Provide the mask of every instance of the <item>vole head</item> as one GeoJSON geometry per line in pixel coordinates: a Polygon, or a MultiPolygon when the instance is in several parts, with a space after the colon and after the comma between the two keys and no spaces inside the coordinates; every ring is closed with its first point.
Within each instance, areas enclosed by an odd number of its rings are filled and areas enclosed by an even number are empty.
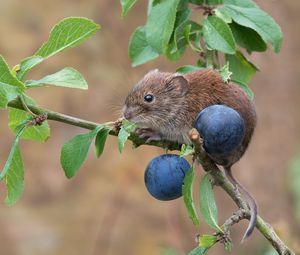
{"type": "Polygon", "coordinates": [[[184,108],[185,97],[188,91],[188,81],[180,74],[165,73],[154,70],[146,74],[144,78],[134,86],[127,96],[123,110],[123,116],[127,119],[135,123],[141,127],[160,129],[164,126],[167,127],[172,122],[176,122],[177,117],[181,109],[184,108]]]}

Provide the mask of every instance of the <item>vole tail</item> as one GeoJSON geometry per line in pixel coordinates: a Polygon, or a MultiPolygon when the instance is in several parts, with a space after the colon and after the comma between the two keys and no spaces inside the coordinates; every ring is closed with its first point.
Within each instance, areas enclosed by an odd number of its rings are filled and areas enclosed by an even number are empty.
{"type": "Polygon", "coordinates": [[[249,237],[252,233],[255,227],[257,218],[257,207],[256,202],[253,196],[238,182],[232,174],[231,167],[231,166],[227,167],[224,167],[225,171],[226,174],[229,179],[242,193],[248,203],[250,210],[250,217],[249,224],[242,239],[242,242],[249,237]]]}

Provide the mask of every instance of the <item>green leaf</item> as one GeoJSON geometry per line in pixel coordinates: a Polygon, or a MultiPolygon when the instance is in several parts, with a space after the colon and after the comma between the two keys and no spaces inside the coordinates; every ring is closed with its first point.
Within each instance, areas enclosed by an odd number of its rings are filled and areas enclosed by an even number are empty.
{"type": "Polygon", "coordinates": [[[3,168],[0,175],[0,181],[4,178],[6,183],[7,189],[7,195],[5,201],[6,205],[12,205],[17,202],[17,201],[21,196],[23,192],[24,188],[24,169],[21,154],[19,148],[19,143],[20,137],[24,131],[26,127],[23,125],[16,136],[14,141],[9,155],[4,167],[3,168]]]}
{"type": "Polygon", "coordinates": [[[200,41],[201,31],[202,27],[198,24],[192,21],[188,20],[184,20],[184,18],[188,19],[189,15],[189,14],[188,10],[184,10],[183,12],[178,12],[177,17],[180,18],[180,15],[188,15],[186,16],[181,16],[182,21],[178,21],[179,23],[182,22],[181,24],[177,26],[175,21],[175,27],[173,38],[172,36],[171,41],[168,45],[165,55],[167,58],[173,61],[176,61],[181,58],[181,57],[184,53],[186,49],[186,46],[189,44],[192,49],[197,52],[201,51],[200,45],[200,41]],[[193,44],[194,41],[196,45],[193,44]]]}
{"type": "Polygon", "coordinates": [[[294,213],[298,221],[300,222],[300,150],[290,163],[288,171],[288,186],[289,190],[292,195],[294,211],[294,213]]]}
{"type": "MultiPolygon", "coordinates": [[[[46,141],[49,138],[50,134],[50,129],[47,121],[44,121],[42,125],[40,126],[30,126],[26,128],[21,137],[21,139],[25,139],[37,141],[42,142],[46,141]]],[[[32,118],[31,114],[25,111],[13,108],[9,108],[9,127],[15,135],[16,134],[17,134],[19,130],[20,125],[25,121],[32,118]]]]}
{"type": "Polygon", "coordinates": [[[148,0],[147,11],[147,15],[148,17],[151,12],[153,4],[155,0],[148,0]]]}
{"type": "Polygon", "coordinates": [[[3,57],[3,56],[0,55],[0,85],[4,85],[4,84],[17,87],[23,91],[26,89],[26,86],[15,77],[11,72],[8,65],[3,57]]]}
{"type": "Polygon", "coordinates": [[[225,5],[231,5],[243,7],[248,8],[259,8],[257,4],[253,1],[251,0],[223,0],[225,5]]]}
{"type": "Polygon", "coordinates": [[[124,148],[125,143],[130,135],[130,133],[128,132],[122,127],[119,132],[118,137],[118,145],[119,151],[121,154],[124,148]]]}
{"type": "Polygon", "coordinates": [[[155,49],[159,53],[164,53],[170,40],[173,30],[176,16],[177,8],[179,0],[162,0],[158,1],[153,1],[153,4],[151,10],[147,19],[147,22],[145,27],[146,35],[147,40],[150,46],[155,49]]]}
{"type": "Polygon", "coordinates": [[[231,23],[232,22],[232,18],[231,17],[226,11],[224,8],[218,8],[214,10],[216,16],[220,18],[225,22],[227,23],[231,23]]]}
{"type": "Polygon", "coordinates": [[[184,74],[187,73],[196,71],[204,69],[205,68],[191,65],[186,65],[181,67],[180,67],[176,69],[176,72],[184,74]]]}
{"type": "Polygon", "coordinates": [[[195,226],[200,224],[199,220],[194,203],[193,198],[193,194],[192,185],[194,178],[195,174],[194,173],[194,169],[192,166],[186,174],[184,179],[184,183],[182,189],[183,197],[185,205],[185,206],[187,209],[189,216],[195,226]]]}
{"type": "Polygon", "coordinates": [[[57,86],[72,88],[83,89],[87,89],[88,85],[84,78],[79,72],[72,68],[68,67],[67,67],[53,74],[45,76],[45,77],[39,80],[30,80],[25,82],[28,88],[29,87],[38,87],[48,85],[46,84],[57,86]]]}
{"type": "Polygon", "coordinates": [[[247,60],[241,52],[237,51],[238,52],[234,55],[226,55],[226,60],[229,62],[229,66],[230,72],[231,70],[233,74],[231,78],[234,81],[242,84],[247,85],[250,83],[251,79],[257,71],[258,70],[252,63],[247,60]]]}
{"type": "Polygon", "coordinates": [[[180,157],[185,157],[194,153],[194,148],[190,145],[182,144],[180,153],[180,157]]]}
{"type": "Polygon", "coordinates": [[[17,75],[17,73],[20,69],[20,64],[15,65],[10,71],[11,73],[15,78],[17,75]]]}
{"type": "Polygon", "coordinates": [[[96,33],[100,28],[100,26],[89,19],[81,17],[70,17],[64,19],[54,26],[50,34],[48,41],[44,43],[38,51],[31,57],[25,59],[21,62],[20,71],[18,78],[22,80],[24,77],[31,69],[44,60],[64,50],[75,47],[96,33]]]}
{"type": "Polygon", "coordinates": [[[137,66],[145,63],[158,57],[159,53],[153,48],[148,44],[146,37],[145,28],[143,27],[138,27],[132,35],[129,44],[129,56],[132,62],[132,66],[137,66]]]}
{"type": "Polygon", "coordinates": [[[233,35],[237,44],[243,48],[244,48],[250,53],[254,51],[261,52],[263,52],[267,50],[267,45],[262,39],[260,35],[254,30],[253,29],[238,25],[237,23],[233,22],[230,25],[233,35]]]}
{"type": "Polygon", "coordinates": [[[60,161],[66,176],[69,179],[73,177],[81,166],[85,160],[91,143],[93,139],[94,139],[98,132],[102,127],[103,126],[98,126],[93,130],[88,133],[84,134],[81,134],[74,137],[62,146],[60,161]]]}
{"type": "Polygon", "coordinates": [[[87,39],[96,33],[100,28],[100,26],[89,19],[80,17],[72,17],[61,20],[57,25],[56,24],[50,33],[49,39],[42,46],[34,55],[44,57],[42,58],[47,58],[56,54],[66,49],[74,47],[80,44],[87,39]]]}
{"type": "Polygon", "coordinates": [[[190,14],[191,14],[191,10],[186,8],[184,8],[177,12],[174,27],[174,33],[173,33],[167,48],[165,55],[169,60],[175,61],[181,58],[181,57],[184,53],[187,45],[191,43],[191,47],[193,47],[192,42],[197,40],[200,36],[201,29],[202,27],[198,24],[194,22],[189,20],[190,14]],[[188,25],[190,25],[190,29],[189,31],[185,31],[188,25]],[[186,36],[185,33],[189,33],[186,36]]]}
{"type": "Polygon", "coordinates": [[[174,33],[172,37],[172,41],[173,45],[172,44],[172,49],[171,53],[175,53],[178,49],[182,48],[187,45],[187,41],[185,40],[184,33],[184,27],[188,24],[190,15],[191,15],[191,10],[187,9],[183,9],[185,10],[178,11],[176,15],[176,18],[174,26],[174,33]]]}
{"type": "Polygon", "coordinates": [[[7,106],[8,102],[14,99],[19,95],[26,89],[25,85],[16,78],[11,72],[6,62],[2,56],[0,56],[0,108],[4,108],[7,106]]]}
{"type": "Polygon", "coordinates": [[[232,73],[229,69],[229,62],[227,62],[220,70],[219,72],[224,82],[228,83],[229,79],[230,80],[232,73]]]}
{"type": "Polygon", "coordinates": [[[122,11],[122,17],[125,17],[129,11],[134,5],[137,1],[138,0],[121,0],[120,3],[121,1],[122,11]]]}
{"type": "Polygon", "coordinates": [[[7,195],[5,199],[5,203],[8,205],[12,205],[16,203],[18,201],[22,194],[24,189],[24,170],[23,163],[20,151],[19,146],[16,146],[7,174],[5,176],[5,180],[7,188],[7,195]]]}
{"type": "Polygon", "coordinates": [[[95,140],[96,156],[99,158],[102,154],[104,150],[105,143],[111,129],[112,128],[103,125],[103,126],[98,132],[95,140]]]}
{"type": "Polygon", "coordinates": [[[34,67],[40,63],[44,60],[44,58],[39,56],[31,56],[22,60],[20,64],[20,68],[18,72],[17,73],[17,77],[19,80],[23,80],[27,73],[34,67]]]}
{"type": "Polygon", "coordinates": [[[209,16],[204,20],[203,25],[203,34],[206,42],[209,47],[209,48],[218,50],[228,54],[235,54],[235,42],[231,31],[229,26],[221,19],[215,16],[209,16]]]}
{"type": "Polygon", "coordinates": [[[236,1],[236,6],[231,3],[228,4],[228,1],[226,1],[224,7],[223,7],[226,11],[236,23],[243,26],[248,27],[256,31],[262,38],[266,43],[272,44],[274,52],[279,53],[282,43],[282,33],[279,25],[275,22],[273,18],[263,11],[256,6],[254,7],[250,4],[244,4],[245,1],[236,1]]]}
{"type": "Polygon", "coordinates": [[[232,81],[236,83],[244,90],[251,100],[255,99],[254,98],[254,94],[253,92],[248,85],[242,83],[236,82],[238,81],[232,81]]]}
{"type": "Polygon", "coordinates": [[[209,249],[210,248],[217,242],[217,237],[214,235],[203,235],[199,237],[199,246],[201,246],[201,247],[209,249]]]}
{"type": "Polygon", "coordinates": [[[198,5],[203,5],[205,2],[205,0],[189,0],[190,3],[198,5]]]}
{"type": "Polygon", "coordinates": [[[206,0],[208,5],[216,5],[223,4],[223,0],[206,0]]]}
{"type": "Polygon", "coordinates": [[[21,196],[23,192],[24,188],[24,169],[21,155],[19,147],[19,140],[23,133],[27,129],[25,124],[20,127],[18,134],[17,133],[7,160],[0,174],[0,181],[4,178],[6,183],[7,189],[7,195],[5,201],[6,205],[12,205],[17,202],[17,201],[21,196]]]}
{"type": "Polygon", "coordinates": [[[210,5],[215,5],[222,4],[223,2],[223,0],[189,0],[189,2],[197,5],[201,5],[205,4],[210,5]]]}
{"type": "Polygon", "coordinates": [[[125,143],[129,137],[131,132],[133,132],[135,130],[136,126],[135,124],[128,121],[129,120],[124,119],[122,122],[122,126],[119,132],[118,137],[118,145],[119,151],[121,154],[124,148],[125,143]]]}
{"type": "Polygon", "coordinates": [[[198,247],[194,249],[187,255],[202,255],[207,254],[205,253],[209,250],[207,249],[202,247],[198,247]]]}
{"type": "Polygon", "coordinates": [[[184,36],[186,40],[192,49],[194,51],[198,53],[204,51],[201,49],[200,42],[200,36],[198,33],[198,38],[196,39],[199,39],[195,41],[197,41],[197,44],[194,45],[192,42],[191,38],[190,38],[192,34],[191,29],[192,31],[192,24],[187,24],[189,25],[185,26],[184,31],[184,36]]]}
{"type": "Polygon", "coordinates": [[[164,54],[165,54],[165,55],[169,60],[173,61],[177,61],[181,58],[184,53],[186,49],[186,46],[184,46],[178,49],[177,48],[175,52],[174,49],[174,42],[170,43],[172,44],[169,44],[164,54]]]}
{"type": "Polygon", "coordinates": [[[198,59],[197,62],[197,67],[204,69],[208,68],[206,66],[206,61],[203,59],[198,59]]]}
{"type": "Polygon", "coordinates": [[[200,209],[206,223],[212,228],[223,233],[223,230],[219,227],[218,222],[218,213],[216,203],[215,201],[211,183],[209,179],[209,175],[207,174],[201,179],[200,184],[200,209]]]}
{"type": "Polygon", "coordinates": [[[189,3],[189,0],[180,0],[179,5],[178,3],[177,11],[178,11],[176,15],[177,16],[179,11],[185,10],[189,10],[189,5],[188,7],[189,3]]]}

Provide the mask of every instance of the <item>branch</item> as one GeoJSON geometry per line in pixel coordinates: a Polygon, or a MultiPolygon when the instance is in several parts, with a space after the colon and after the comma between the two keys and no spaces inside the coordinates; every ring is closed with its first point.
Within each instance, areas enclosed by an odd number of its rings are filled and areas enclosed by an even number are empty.
{"type": "Polygon", "coordinates": [[[242,209],[237,210],[239,211],[234,212],[232,216],[226,220],[224,224],[223,224],[221,228],[224,229],[225,229],[225,231],[235,224],[239,223],[241,220],[246,219],[249,217],[248,212],[242,209]]]}
{"type": "MultiPolygon", "coordinates": [[[[242,209],[246,214],[245,218],[250,218],[250,212],[247,203],[241,196],[239,192],[235,188],[231,182],[226,178],[224,174],[208,156],[202,147],[202,143],[199,136],[198,132],[195,130],[191,130],[190,137],[195,146],[195,152],[199,161],[206,172],[209,172],[218,185],[222,187],[226,192],[235,202],[239,209],[242,209]]],[[[266,239],[267,239],[280,255],[295,255],[295,253],[280,239],[271,225],[266,222],[258,215],[256,223],[256,227],[266,239]]]]}
{"type": "MultiPolygon", "coordinates": [[[[250,213],[246,202],[232,184],[225,176],[224,174],[208,156],[203,149],[198,133],[195,132],[190,134],[191,139],[195,146],[195,153],[204,170],[210,173],[214,180],[234,201],[238,207],[240,209],[246,214],[245,218],[249,219],[250,213]]],[[[38,107],[29,105],[25,107],[20,100],[16,99],[8,103],[8,107],[19,109],[26,111],[30,111],[35,114],[40,115],[47,114],[47,119],[56,121],[79,127],[91,130],[102,124],[84,120],[63,114],[38,107]]],[[[267,224],[259,215],[257,218],[256,227],[266,239],[267,239],[280,255],[296,255],[277,235],[271,225],[267,224]]],[[[146,141],[133,134],[131,134],[129,138],[135,146],[145,145],[144,144],[163,148],[167,148],[170,150],[180,150],[180,144],[168,142],[161,142],[153,141],[146,144],[146,141]]],[[[118,136],[118,128],[116,127],[110,131],[110,135],[114,136],[118,136]]]]}
{"type": "MultiPolygon", "coordinates": [[[[23,103],[18,98],[9,102],[8,105],[9,107],[18,109],[22,110],[39,115],[47,114],[47,119],[56,121],[86,129],[93,130],[98,126],[107,123],[98,123],[85,120],[71,116],[52,111],[47,109],[36,106],[28,105],[25,107],[23,103]]],[[[143,145],[147,145],[159,147],[164,148],[171,150],[180,150],[181,146],[180,144],[168,142],[158,141],[152,141],[146,144],[145,140],[134,134],[131,134],[128,140],[132,141],[135,147],[143,145]]],[[[118,136],[118,128],[114,127],[109,134],[113,136],[118,136]]],[[[109,123],[112,124],[114,123],[109,123]]]]}

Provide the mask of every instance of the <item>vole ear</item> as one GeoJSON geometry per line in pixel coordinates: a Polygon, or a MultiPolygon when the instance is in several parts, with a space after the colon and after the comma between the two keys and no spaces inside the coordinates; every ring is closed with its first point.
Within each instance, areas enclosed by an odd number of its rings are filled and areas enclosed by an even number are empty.
{"type": "Polygon", "coordinates": [[[181,74],[175,73],[175,74],[168,78],[167,82],[166,87],[168,91],[175,91],[179,93],[180,95],[184,95],[187,93],[188,89],[188,82],[181,74]]]}

